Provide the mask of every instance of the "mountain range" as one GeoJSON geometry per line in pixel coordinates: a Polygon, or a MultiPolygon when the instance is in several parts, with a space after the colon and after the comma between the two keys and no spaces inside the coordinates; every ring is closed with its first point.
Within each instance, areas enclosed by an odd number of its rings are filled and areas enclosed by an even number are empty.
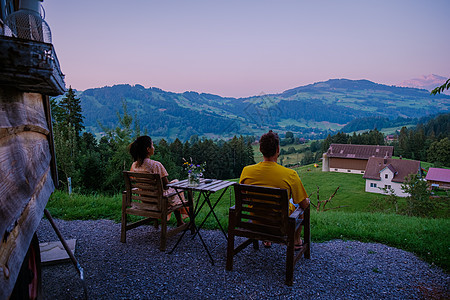
{"type": "Polygon", "coordinates": [[[118,123],[117,113],[123,114],[123,103],[126,103],[127,112],[139,121],[141,128],[146,130],[152,137],[172,140],[177,137],[181,140],[186,140],[193,135],[226,138],[237,134],[250,135],[258,135],[270,129],[279,132],[291,131],[306,138],[323,138],[329,133],[339,130],[348,123],[358,118],[381,117],[390,119],[401,118],[417,118],[440,113],[448,113],[450,108],[450,96],[441,94],[432,96],[426,89],[382,85],[366,80],[331,79],[324,82],[319,82],[287,90],[278,94],[266,94],[243,98],[226,98],[217,95],[193,92],[176,93],[164,91],[158,88],[147,88],[138,84],[134,85],[124,84],[91,89],[76,92],[81,101],[85,125],[88,131],[101,134],[102,128],[99,123],[108,128],[115,128],[118,123]]]}
{"type": "MultiPolygon", "coordinates": [[[[406,80],[400,83],[399,86],[404,87],[409,87],[416,88],[425,89],[431,92],[433,89],[437,87],[442,85],[448,79],[445,77],[433,74],[429,74],[431,75],[424,75],[420,77],[411,79],[410,80],[406,80]]],[[[447,95],[450,95],[450,91],[446,89],[443,93],[447,95]]]]}

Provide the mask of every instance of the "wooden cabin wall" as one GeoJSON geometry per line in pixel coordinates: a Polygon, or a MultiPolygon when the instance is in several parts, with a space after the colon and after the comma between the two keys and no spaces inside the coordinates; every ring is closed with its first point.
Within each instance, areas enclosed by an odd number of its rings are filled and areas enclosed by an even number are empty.
{"type": "Polygon", "coordinates": [[[21,264],[27,251],[33,235],[37,228],[43,215],[43,211],[51,194],[54,190],[54,184],[51,169],[52,159],[51,144],[51,127],[49,130],[48,116],[44,104],[48,98],[36,93],[25,93],[13,88],[0,88],[0,237],[0,299],[8,298],[11,292],[19,272],[21,264]]]}

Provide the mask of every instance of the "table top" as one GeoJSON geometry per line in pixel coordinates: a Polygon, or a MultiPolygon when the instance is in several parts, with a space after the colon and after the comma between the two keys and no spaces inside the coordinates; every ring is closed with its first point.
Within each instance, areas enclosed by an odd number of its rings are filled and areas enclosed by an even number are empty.
{"type": "Polygon", "coordinates": [[[188,179],[187,179],[172,183],[170,183],[166,186],[170,187],[188,190],[201,191],[216,192],[222,189],[230,186],[235,184],[235,182],[225,180],[211,179],[207,179],[201,178],[200,180],[200,184],[197,186],[189,186],[188,183],[188,179]],[[209,180],[212,180],[209,184],[204,182],[209,180]]]}

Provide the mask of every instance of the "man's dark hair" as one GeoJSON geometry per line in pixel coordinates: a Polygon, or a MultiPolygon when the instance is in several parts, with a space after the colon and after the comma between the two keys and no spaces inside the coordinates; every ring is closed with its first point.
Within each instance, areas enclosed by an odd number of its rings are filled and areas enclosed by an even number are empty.
{"type": "Polygon", "coordinates": [[[277,133],[274,133],[271,129],[269,132],[262,135],[259,142],[260,146],[260,150],[264,157],[271,157],[275,155],[278,147],[279,145],[279,138],[277,133]]]}

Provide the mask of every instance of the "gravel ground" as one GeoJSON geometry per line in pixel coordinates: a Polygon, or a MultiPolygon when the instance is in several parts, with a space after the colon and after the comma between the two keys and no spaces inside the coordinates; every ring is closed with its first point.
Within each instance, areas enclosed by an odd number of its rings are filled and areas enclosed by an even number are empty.
{"type": "MultiPolygon", "coordinates": [[[[89,299],[151,299],[155,298],[172,299],[204,298],[221,299],[229,298],[248,299],[270,298],[319,299],[450,299],[450,276],[441,270],[422,261],[411,253],[380,244],[338,240],[322,243],[312,243],[311,260],[302,258],[295,266],[293,287],[284,286],[285,272],[285,246],[275,244],[269,249],[261,247],[257,252],[250,246],[235,256],[233,271],[225,271],[226,251],[226,241],[220,231],[200,231],[211,251],[216,263],[212,266],[198,238],[191,240],[188,233],[173,254],[159,252],[159,232],[151,226],[143,226],[127,232],[127,244],[120,243],[120,225],[108,220],[86,221],[69,221],[55,220],[65,239],[77,239],[75,255],[84,270],[89,299]]],[[[46,299],[80,299],[84,297],[82,285],[77,272],[71,262],[43,267],[43,291],[46,299]]],[[[47,220],[43,220],[38,229],[39,242],[59,240],[47,220]]],[[[168,250],[173,246],[178,236],[168,239],[168,250]]]]}

